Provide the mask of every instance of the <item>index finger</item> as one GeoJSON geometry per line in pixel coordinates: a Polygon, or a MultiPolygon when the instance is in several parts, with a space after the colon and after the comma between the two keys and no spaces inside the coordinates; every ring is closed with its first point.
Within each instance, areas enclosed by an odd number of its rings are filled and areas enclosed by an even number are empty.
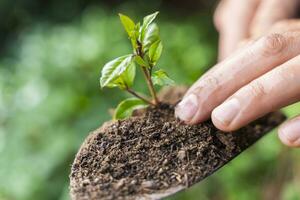
{"type": "Polygon", "coordinates": [[[241,51],[217,65],[209,72],[197,81],[189,90],[181,102],[176,106],[175,113],[177,117],[189,124],[195,124],[208,119],[213,109],[219,105],[230,96],[239,89],[253,80],[290,59],[296,56],[300,53],[300,32],[292,32],[294,33],[273,34],[263,37],[249,46],[241,50],[241,51]]]}

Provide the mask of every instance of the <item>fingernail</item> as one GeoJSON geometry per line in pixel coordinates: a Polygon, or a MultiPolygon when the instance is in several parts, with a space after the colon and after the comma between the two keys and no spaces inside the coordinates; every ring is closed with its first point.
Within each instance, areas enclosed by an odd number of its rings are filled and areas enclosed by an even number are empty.
{"type": "Polygon", "coordinates": [[[240,104],[238,100],[234,98],[225,102],[214,110],[212,114],[214,118],[224,125],[226,126],[230,124],[237,115],[239,112],[240,108],[240,104]]]}
{"type": "Polygon", "coordinates": [[[286,141],[286,140],[290,143],[294,145],[300,145],[300,119],[295,119],[288,122],[286,123],[288,124],[283,125],[281,129],[279,131],[280,137],[286,141]]]}
{"type": "Polygon", "coordinates": [[[176,107],[175,111],[175,115],[180,119],[184,121],[190,121],[196,113],[198,108],[198,99],[196,95],[194,94],[190,94],[181,101],[176,107]]]}

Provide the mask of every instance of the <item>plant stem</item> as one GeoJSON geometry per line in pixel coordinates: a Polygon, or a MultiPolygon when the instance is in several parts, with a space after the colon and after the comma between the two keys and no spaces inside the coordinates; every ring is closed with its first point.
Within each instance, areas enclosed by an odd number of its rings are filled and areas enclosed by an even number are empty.
{"type": "MultiPolygon", "coordinates": [[[[147,85],[154,102],[154,105],[156,105],[160,102],[159,101],[157,97],[151,77],[151,74],[152,66],[150,71],[146,66],[141,66],[142,68],[143,73],[145,77],[147,85]]],[[[142,50],[142,45],[138,40],[137,42],[138,46],[137,51],[136,51],[138,55],[142,58],[144,58],[144,54],[142,50]]]]}
{"type": "Polygon", "coordinates": [[[147,68],[143,66],[142,68],[146,79],[147,85],[152,97],[155,105],[156,105],[160,102],[159,101],[156,94],[153,84],[150,73],[147,69],[147,68]]]}
{"type": "Polygon", "coordinates": [[[156,105],[151,102],[151,101],[144,97],[140,95],[131,89],[130,88],[126,88],[126,91],[133,95],[134,96],[138,98],[151,105],[156,105]]]}

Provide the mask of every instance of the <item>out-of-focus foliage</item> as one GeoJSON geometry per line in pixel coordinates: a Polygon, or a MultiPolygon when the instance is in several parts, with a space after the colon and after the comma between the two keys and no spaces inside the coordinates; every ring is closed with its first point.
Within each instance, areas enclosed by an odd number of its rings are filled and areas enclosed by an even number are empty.
{"type": "MultiPolygon", "coordinates": [[[[121,26],[116,12],[98,6],[89,8],[68,23],[60,24],[38,20],[20,33],[17,41],[9,43],[8,53],[0,58],[0,200],[26,200],[69,199],[68,192],[68,176],[71,164],[77,150],[89,131],[93,130],[112,117],[108,113],[108,109],[116,106],[117,102],[126,95],[116,90],[100,90],[98,80],[101,69],[105,62],[113,58],[117,55],[122,55],[130,50],[130,43],[124,39],[125,34],[121,26]]],[[[271,133],[256,145],[240,156],[210,178],[170,199],[190,200],[207,199],[270,199],[279,198],[291,200],[299,199],[300,172],[299,152],[293,151],[282,146],[274,133],[271,133]]],[[[209,14],[189,15],[179,18],[166,9],[161,11],[159,22],[165,50],[159,63],[178,84],[190,84],[194,81],[215,61],[216,53],[216,37],[209,14]]],[[[130,5],[121,5],[121,11],[125,13],[131,12],[136,14],[136,19],[152,12],[144,13],[139,13],[132,11],[137,9],[136,4],[130,5]]],[[[295,115],[300,109],[298,104],[285,110],[290,116],[295,115]]],[[[139,78],[135,84],[138,91],[146,91],[139,78]]],[[[160,1],[153,1],[154,6],[160,1]]]]}
{"type": "MultiPolygon", "coordinates": [[[[111,59],[117,55],[122,55],[130,50],[130,43],[124,39],[125,35],[120,24],[117,14],[97,8],[86,9],[82,15],[71,23],[60,25],[38,23],[21,33],[19,41],[12,44],[9,56],[1,58],[0,63],[0,174],[0,199],[58,199],[67,197],[68,177],[70,166],[75,154],[81,143],[90,131],[98,127],[106,120],[111,118],[108,113],[108,109],[114,106],[125,95],[117,90],[100,90],[98,80],[101,68],[107,60],[111,59]]],[[[161,28],[162,37],[166,42],[165,47],[167,52],[162,57],[161,67],[166,69],[178,83],[189,83],[203,72],[215,58],[215,49],[208,37],[207,16],[200,18],[196,21],[184,20],[176,24],[162,13],[161,28]]],[[[143,90],[145,84],[140,84],[142,80],[137,80],[137,90],[143,90]]],[[[215,42],[215,37],[210,39],[215,42]]]]}

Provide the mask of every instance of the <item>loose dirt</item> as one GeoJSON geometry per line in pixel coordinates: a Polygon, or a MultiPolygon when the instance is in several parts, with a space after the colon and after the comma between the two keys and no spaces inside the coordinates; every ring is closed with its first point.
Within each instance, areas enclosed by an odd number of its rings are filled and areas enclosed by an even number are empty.
{"type": "MultiPolygon", "coordinates": [[[[174,106],[169,104],[161,104],[158,108],[151,107],[141,112],[137,112],[137,116],[124,120],[106,123],[100,128],[91,133],[78,152],[72,167],[71,176],[71,195],[73,200],[98,200],[133,199],[160,199],[192,185],[200,181],[220,168],[272,129],[281,123],[285,118],[280,112],[270,114],[235,132],[225,133],[215,128],[211,121],[204,122],[198,125],[185,125],[174,117],[174,106]]],[[[167,92],[164,94],[172,94],[167,92]]]]}

